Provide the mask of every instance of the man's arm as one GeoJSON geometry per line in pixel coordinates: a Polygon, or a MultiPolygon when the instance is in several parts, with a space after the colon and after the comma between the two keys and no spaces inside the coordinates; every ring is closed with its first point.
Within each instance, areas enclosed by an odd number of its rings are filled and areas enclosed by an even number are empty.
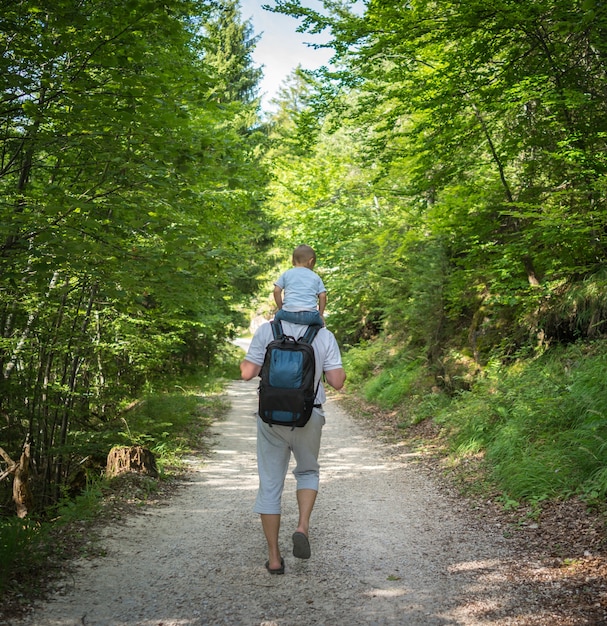
{"type": "Polygon", "coordinates": [[[259,375],[261,370],[261,366],[246,360],[241,361],[240,367],[241,373],[241,378],[248,381],[259,375]]]}
{"type": "Polygon", "coordinates": [[[330,369],[332,370],[325,371],[325,376],[326,380],[334,389],[339,390],[343,387],[346,379],[346,374],[343,368],[330,369]]]}

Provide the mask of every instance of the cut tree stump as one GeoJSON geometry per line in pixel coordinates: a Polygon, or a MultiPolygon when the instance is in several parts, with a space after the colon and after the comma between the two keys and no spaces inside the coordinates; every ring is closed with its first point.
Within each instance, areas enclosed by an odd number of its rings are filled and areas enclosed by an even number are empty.
{"type": "Polygon", "coordinates": [[[155,458],[152,452],[148,449],[141,446],[134,446],[130,447],[115,447],[111,449],[108,455],[106,467],[106,476],[113,477],[126,472],[133,472],[157,478],[158,474],[155,458]]]}

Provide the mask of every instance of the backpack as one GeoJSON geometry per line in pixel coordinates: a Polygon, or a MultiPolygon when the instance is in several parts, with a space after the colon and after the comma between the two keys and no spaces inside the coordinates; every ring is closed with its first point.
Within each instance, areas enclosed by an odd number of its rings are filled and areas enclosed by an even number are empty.
{"type": "Polygon", "coordinates": [[[311,415],[318,386],[314,387],[315,373],[315,358],[312,343],[321,327],[309,326],[304,335],[298,339],[284,334],[280,321],[273,320],[271,324],[274,338],[267,346],[263,364],[260,373],[259,396],[259,415],[263,421],[271,425],[285,425],[293,428],[305,426],[311,415]]]}

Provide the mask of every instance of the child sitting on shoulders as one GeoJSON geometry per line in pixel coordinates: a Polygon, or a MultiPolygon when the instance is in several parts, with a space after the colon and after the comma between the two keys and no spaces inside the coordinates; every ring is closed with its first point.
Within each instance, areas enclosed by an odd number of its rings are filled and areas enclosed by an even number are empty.
{"type": "Polygon", "coordinates": [[[324,320],[323,316],[326,305],[326,291],[322,279],[313,270],[316,260],[316,254],[310,246],[300,245],[293,252],[292,259],[293,267],[283,273],[275,282],[274,297],[278,310],[274,319],[305,325],[315,325],[324,326],[324,320]]]}

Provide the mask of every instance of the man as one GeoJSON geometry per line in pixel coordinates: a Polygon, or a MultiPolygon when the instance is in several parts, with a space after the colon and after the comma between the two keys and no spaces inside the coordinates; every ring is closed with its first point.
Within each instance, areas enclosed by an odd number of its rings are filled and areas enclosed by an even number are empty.
{"type": "MultiPolygon", "coordinates": [[[[342,388],[346,378],[338,345],[333,334],[325,328],[321,328],[313,342],[315,357],[315,384],[318,388],[311,418],[304,427],[294,428],[290,426],[270,425],[257,418],[257,451],[259,486],[254,511],[260,514],[264,534],[267,542],[269,557],[265,565],[270,574],[284,574],[284,563],[279,546],[279,535],[281,515],[281,497],[292,451],[297,464],[293,472],[296,479],[299,516],[298,526],[292,536],[294,557],[306,559],[311,555],[309,539],[309,524],[319,485],[319,469],[318,458],[322,427],[325,421],[322,405],[327,399],[321,379],[323,372],[327,382],[337,390],[342,388]]],[[[244,380],[250,380],[259,374],[264,361],[266,346],[274,339],[270,323],[265,323],[256,331],[246,356],[241,365],[241,375],[244,380]]],[[[298,339],[305,333],[307,326],[282,321],[283,333],[298,339]]]]}

